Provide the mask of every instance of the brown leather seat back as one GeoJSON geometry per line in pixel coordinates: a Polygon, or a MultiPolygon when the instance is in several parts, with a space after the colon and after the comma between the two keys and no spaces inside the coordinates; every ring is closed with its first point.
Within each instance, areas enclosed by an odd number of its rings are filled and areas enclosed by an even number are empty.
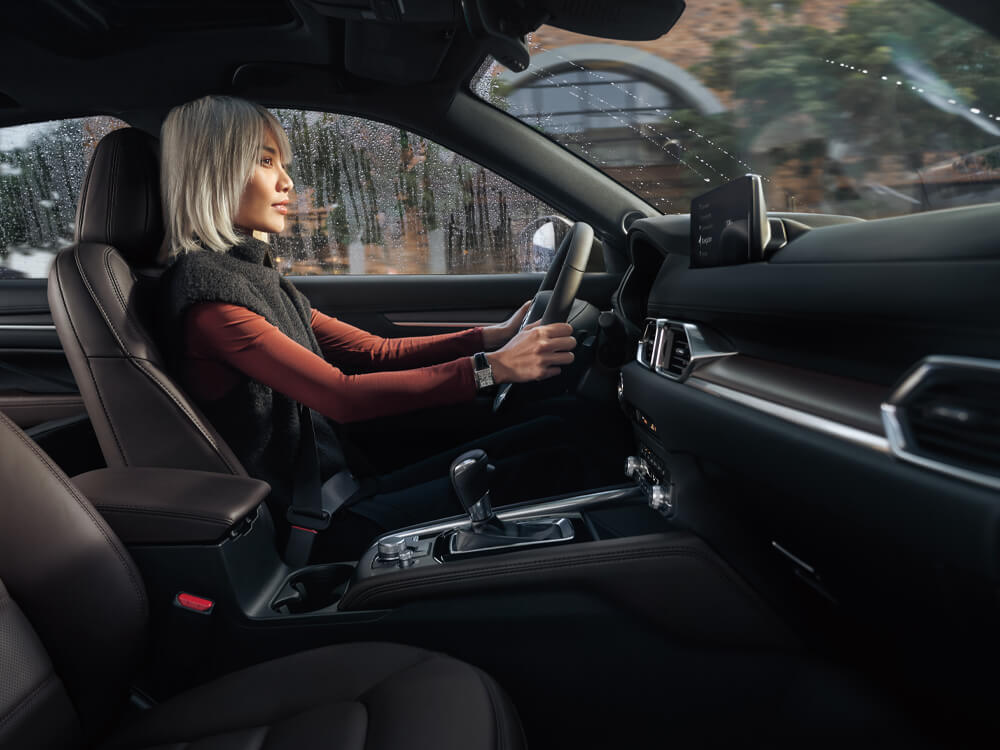
{"type": "Polygon", "coordinates": [[[146,466],[192,469],[246,475],[239,461],[205,417],[169,374],[163,357],[150,332],[151,298],[155,296],[155,273],[144,273],[140,284],[134,269],[154,269],[162,264],[163,223],[160,204],[159,173],[155,139],[140,131],[128,128],[111,132],[98,144],[84,180],[78,214],[76,243],[58,254],[49,276],[48,299],[57,331],[109,467],[146,466]]]}
{"type": "Polygon", "coordinates": [[[0,748],[77,747],[81,733],[89,738],[105,729],[125,704],[129,682],[143,652],[148,606],[141,576],[127,552],[91,504],[41,450],[4,415],[0,414],[0,556],[0,748]]]}

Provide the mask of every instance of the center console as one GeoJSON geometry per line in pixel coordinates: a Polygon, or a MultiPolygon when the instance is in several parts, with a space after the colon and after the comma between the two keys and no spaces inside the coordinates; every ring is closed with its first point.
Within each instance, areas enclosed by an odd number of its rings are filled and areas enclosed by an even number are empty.
{"type": "Polygon", "coordinates": [[[386,639],[461,653],[469,622],[487,630],[514,616],[526,629],[516,637],[525,638],[536,628],[528,623],[550,611],[588,620],[624,611],[682,636],[728,644],[751,643],[774,647],[789,638],[786,630],[742,580],[700,539],[676,527],[653,509],[641,482],[492,509],[489,494],[490,461],[481,450],[461,455],[452,466],[452,484],[466,513],[386,534],[375,541],[360,559],[291,568],[278,555],[275,528],[264,500],[268,486],[249,478],[178,470],[107,469],[74,478],[122,537],[144,576],[160,664],[152,666],[151,691],[163,695],[212,675],[281,654],[340,641],[386,639]],[[554,601],[574,602],[557,608],[554,601]]]}

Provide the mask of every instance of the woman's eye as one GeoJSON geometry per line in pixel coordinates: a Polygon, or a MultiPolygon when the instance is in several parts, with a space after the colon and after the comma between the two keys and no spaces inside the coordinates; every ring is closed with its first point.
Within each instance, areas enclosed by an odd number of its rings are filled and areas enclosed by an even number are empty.
{"type": "Polygon", "coordinates": [[[273,159],[270,157],[262,157],[260,161],[261,165],[269,167],[273,165],[273,159]]]}

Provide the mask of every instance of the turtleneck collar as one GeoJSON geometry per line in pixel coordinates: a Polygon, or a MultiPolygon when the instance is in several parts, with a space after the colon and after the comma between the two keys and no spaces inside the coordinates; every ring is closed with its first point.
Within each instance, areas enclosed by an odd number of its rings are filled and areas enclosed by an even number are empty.
{"type": "Polygon", "coordinates": [[[232,256],[244,261],[259,265],[263,265],[274,268],[273,261],[271,257],[271,246],[267,243],[245,234],[238,233],[239,243],[230,248],[227,252],[232,256]]]}

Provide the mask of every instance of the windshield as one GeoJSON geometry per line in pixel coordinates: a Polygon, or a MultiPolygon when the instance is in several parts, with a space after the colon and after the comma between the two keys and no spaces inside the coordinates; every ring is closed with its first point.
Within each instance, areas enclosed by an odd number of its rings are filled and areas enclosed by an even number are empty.
{"type": "Polygon", "coordinates": [[[687,213],[692,197],[749,172],[761,174],[770,210],[834,213],[873,218],[1000,199],[1000,44],[991,35],[927,0],[688,0],[686,11],[668,35],[651,42],[616,42],[544,26],[528,38],[533,64],[517,75],[489,60],[473,81],[474,92],[576,153],[665,213],[687,213]]]}

